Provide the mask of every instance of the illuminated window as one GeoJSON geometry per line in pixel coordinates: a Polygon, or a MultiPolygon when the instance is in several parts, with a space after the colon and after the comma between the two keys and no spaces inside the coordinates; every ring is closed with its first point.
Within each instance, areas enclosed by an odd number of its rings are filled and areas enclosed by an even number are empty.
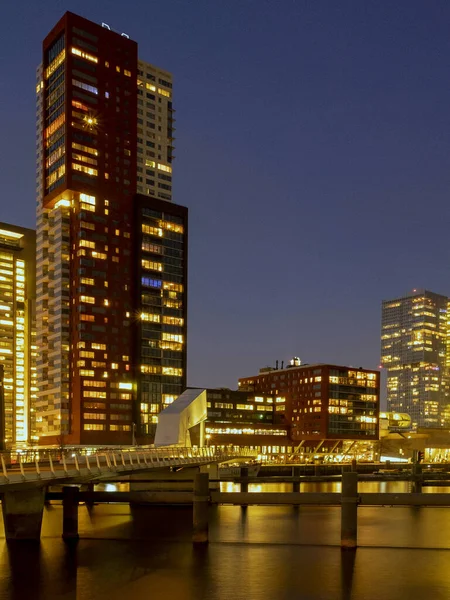
{"type": "Polygon", "coordinates": [[[164,282],[163,285],[163,289],[166,290],[174,291],[179,292],[183,292],[183,286],[184,285],[175,283],[169,282],[164,282]]]}
{"type": "Polygon", "coordinates": [[[119,382],[119,386],[118,384],[119,389],[124,389],[131,390],[132,388],[132,383],[124,382],[119,382]]]}
{"type": "Polygon", "coordinates": [[[79,171],[91,176],[96,176],[99,174],[98,173],[97,169],[96,169],[75,163],[72,163],[72,169],[76,171],[79,171]]]}
{"type": "Polygon", "coordinates": [[[81,82],[75,79],[72,79],[72,85],[73,85],[80,88],[93,94],[98,95],[98,88],[83,82],[81,82]]]}
{"type": "Polygon", "coordinates": [[[141,373],[148,374],[157,374],[161,373],[161,367],[156,365],[141,365],[140,369],[141,373]]]}
{"type": "Polygon", "coordinates": [[[91,304],[95,304],[95,298],[90,296],[82,295],[80,297],[80,301],[83,302],[91,304]]]}
{"type": "Polygon", "coordinates": [[[95,156],[98,156],[98,150],[94,148],[76,143],[72,141],[72,148],[78,150],[82,151],[95,156]]]}
{"type": "Polygon", "coordinates": [[[161,88],[158,88],[157,90],[160,95],[170,98],[171,96],[170,92],[161,88]]]}
{"type": "Polygon", "coordinates": [[[65,59],[65,49],[63,49],[48,66],[45,71],[44,76],[45,74],[45,79],[48,79],[64,61],[65,59]]]}
{"type": "Polygon", "coordinates": [[[106,392],[102,391],[103,392],[97,391],[89,391],[89,390],[83,392],[83,396],[86,397],[93,398],[97,398],[106,399],[106,392]]]}
{"type": "Polygon", "coordinates": [[[178,342],[179,343],[183,343],[183,335],[177,334],[172,334],[163,332],[162,335],[162,340],[178,342]]]}
{"type": "Polygon", "coordinates": [[[106,344],[95,343],[91,343],[91,348],[93,349],[106,351],[106,344]]]}
{"type": "Polygon", "coordinates": [[[80,375],[84,377],[94,377],[95,374],[93,370],[89,370],[81,369],[80,371],[80,375]]]}
{"type": "Polygon", "coordinates": [[[158,163],[157,166],[158,169],[165,172],[172,173],[172,168],[169,166],[162,164],[158,163]]]}
{"type": "Polygon", "coordinates": [[[82,284],[87,285],[94,285],[95,283],[93,278],[90,278],[82,277],[80,281],[81,281],[82,284]]]}
{"type": "Polygon", "coordinates": [[[97,63],[98,61],[97,57],[96,57],[85,52],[80,49],[75,47],[71,47],[71,53],[81,58],[82,58],[91,62],[97,63]]]}
{"type": "Polygon", "coordinates": [[[167,316],[163,316],[163,323],[165,324],[172,325],[183,326],[184,322],[183,318],[167,316]]]}
{"type": "Polygon", "coordinates": [[[161,228],[155,227],[150,226],[145,224],[142,224],[142,232],[150,235],[154,235],[159,237],[163,237],[163,232],[161,228]]]}
{"type": "Polygon", "coordinates": [[[81,202],[80,205],[80,209],[84,211],[95,212],[95,206],[81,202]]]}
{"type": "Polygon", "coordinates": [[[178,233],[183,233],[184,229],[182,225],[170,222],[171,221],[160,220],[159,222],[159,226],[163,229],[169,230],[178,233]]]}
{"type": "Polygon", "coordinates": [[[88,164],[96,166],[97,164],[97,159],[91,158],[80,154],[74,153],[72,153],[72,159],[80,162],[84,162],[88,164]]]}
{"type": "Polygon", "coordinates": [[[95,318],[94,315],[90,315],[82,314],[80,316],[81,321],[94,322],[95,322],[95,318]]]}
{"type": "Polygon", "coordinates": [[[142,277],[141,280],[142,285],[146,287],[157,288],[161,288],[163,283],[162,280],[154,279],[146,277],[142,277]]]}
{"type": "Polygon", "coordinates": [[[82,247],[91,248],[95,248],[95,242],[90,241],[86,240],[80,240],[79,242],[79,246],[82,247]]]}
{"type": "Polygon", "coordinates": [[[93,431],[106,430],[106,426],[107,425],[103,424],[85,423],[83,426],[83,430],[88,431],[93,431]]]}
{"type": "Polygon", "coordinates": [[[124,75],[130,77],[131,77],[131,72],[128,70],[124,69],[124,75]]]}
{"type": "Polygon", "coordinates": [[[145,313],[141,313],[140,316],[140,317],[142,321],[146,321],[158,323],[160,322],[160,315],[156,314],[145,313]]]}
{"type": "Polygon", "coordinates": [[[153,270],[161,272],[163,271],[163,267],[162,263],[152,261],[144,259],[141,259],[141,264],[144,269],[153,270]]]}
{"type": "Polygon", "coordinates": [[[141,246],[143,251],[150,252],[157,254],[161,254],[163,253],[162,249],[163,250],[161,246],[144,241],[143,241],[141,246]]]}
{"type": "Polygon", "coordinates": [[[106,387],[106,382],[102,381],[89,380],[85,380],[83,383],[83,386],[86,387],[106,387]]]}
{"type": "Polygon", "coordinates": [[[164,375],[181,377],[183,373],[183,369],[179,368],[169,367],[162,367],[162,374],[164,375]]]}

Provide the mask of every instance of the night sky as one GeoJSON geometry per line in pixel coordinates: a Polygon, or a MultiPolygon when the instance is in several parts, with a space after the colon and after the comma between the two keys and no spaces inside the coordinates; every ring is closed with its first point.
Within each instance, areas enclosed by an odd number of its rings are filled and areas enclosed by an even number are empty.
{"type": "Polygon", "coordinates": [[[174,105],[176,109],[176,160],[174,166],[174,201],[190,207],[189,385],[235,387],[238,377],[255,374],[260,367],[296,355],[306,362],[328,362],[373,368],[379,365],[380,301],[420,286],[449,295],[450,105],[450,3],[443,1],[362,2],[355,0],[166,0],[162,2],[105,0],[68,2],[52,0],[2,1],[0,108],[0,220],[34,228],[35,216],[35,68],[40,60],[41,40],[67,9],[126,33],[139,43],[140,57],[174,73],[174,105]]]}

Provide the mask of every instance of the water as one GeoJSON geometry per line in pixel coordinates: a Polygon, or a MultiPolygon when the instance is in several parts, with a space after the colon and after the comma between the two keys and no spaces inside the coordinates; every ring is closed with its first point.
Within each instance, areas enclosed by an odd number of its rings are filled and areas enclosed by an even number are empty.
{"type": "MultiPolygon", "coordinates": [[[[358,533],[360,546],[356,552],[341,552],[340,547],[340,509],[332,507],[273,507],[251,506],[246,509],[232,506],[211,507],[210,543],[207,548],[193,548],[190,541],[192,512],[190,507],[148,507],[132,510],[126,505],[100,505],[90,509],[81,505],[79,515],[79,528],[81,539],[75,548],[68,547],[61,541],[62,507],[54,504],[45,510],[41,545],[24,543],[6,544],[0,528],[0,599],[135,600],[384,600],[447,600],[450,596],[450,508],[359,508],[358,533]]],[[[375,484],[362,483],[359,491],[409,491],[406,483],[375,484]]],[[[307,484],[304,491],[338,491],[339,484],[307,484]]],[[[290,490],[289,486],[270,484],[261,487],[261,491],[290,490]]],[[[440,492],[449,491],[444,488],[436,488],[440,492]]]]}

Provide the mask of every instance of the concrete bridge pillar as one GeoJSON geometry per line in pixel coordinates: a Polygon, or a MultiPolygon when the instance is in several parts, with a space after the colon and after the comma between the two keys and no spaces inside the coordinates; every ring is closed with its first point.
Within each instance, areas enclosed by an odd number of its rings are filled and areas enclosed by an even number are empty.
{"type": "Polygon", "coordinates": [[[78,516],[79,494],[79,488],[75,486],[63,486],[63,531],[62,536],[65,541],[75,541],[79,539],[78,528],[78,516]]]}
{"type": "Polygon", "coordinates": [[[40,537],[45,497],[45,488],[34,488],[24,491],[15,491],[5,492],[2,496],[2,509],[5,533],[5,536],[8,541],[15,540],[30,540],[39,541],[40,537]]]}
{"type": "Polygon", "coordinates": [[[220,483],[217,481],[210,481],[219,479],[219,467],[218,463],[208,463],[210,464],[200,466],[200,472],[208,474],[210,480],[209,484],[210,490],[220,491],[220,483]]]}

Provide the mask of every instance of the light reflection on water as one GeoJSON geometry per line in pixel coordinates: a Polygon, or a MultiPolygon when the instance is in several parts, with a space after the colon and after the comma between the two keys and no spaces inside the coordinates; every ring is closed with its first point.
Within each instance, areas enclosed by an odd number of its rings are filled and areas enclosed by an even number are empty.
{"type": "MultiPolygon", "coordinates": [[[[333,507],[250,506],[244,509],[234,506],[212,507],[210,513],[210,545],[206,548],[193,548],[191,543],[192,507],[149,507],[132,509],[123,503],[79,508],[79,527],[81,539],[76,548],[67,547],[61,540],[62,510],[61,505],[52,505],[45,511],[41,544],[7,544],[0,539],[0,599],[125,600],[279,600],[332,600],[341,598],[345,600],[447,600],[450,596],[450,546],[450,508],[362,507],[358,509],[358,534],[361,547],[355,553],[340,551],[340,508],[333,507]]],[[[374,492],[378,491],[397,492],[408,491],[408,482],[370,483],[360,483],[360,491],[374,492]]],[[[266,491],[291,491],[290,484],[251,484],[248,489],[266,491]]],[[[339,483],[303,484],[304,491],[339,491],[339,483]]],[[[238,491],[238,486],[223,484],[228,491],[238,491]]],[[[447,491],[444,487],[435,489],[439,492],[447,491]]]]}
{"type": "MultiPolygon", "coordinates": [[[[358,487],[359,492],[376,493],[401,493],[410,492],[412,488],[410,482],[394,481],[389,482],[359,482],[358,487]]],[[[302,483],[300,488],[302,492],[332,492],[339,493],[341,490],[341,483],[337,481],[336,482],[308,483],[302,483]]],[[[292,492],[292,484],[288,483],[265,483],[263,484],[249,484],[248,488],[249,492],[292,492]]],[[[222,482],[219,489],[223,492],[240,492],[240,483],[222,482]]],[[[425,493],[450,493],[450,487],[426,486],[421,490],[425,493]]]]}

